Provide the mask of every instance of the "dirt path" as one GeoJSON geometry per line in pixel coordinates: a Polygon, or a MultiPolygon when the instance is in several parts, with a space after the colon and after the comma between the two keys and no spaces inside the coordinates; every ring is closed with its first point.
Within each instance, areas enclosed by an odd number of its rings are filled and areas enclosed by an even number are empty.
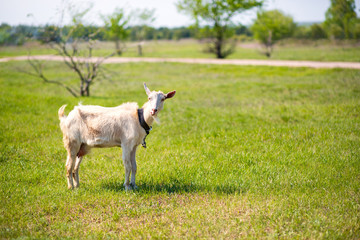
{"type": "MultiPolygon", "coordinates": [[[[118,63],[141,62],[149,62],[153,63],[166,62],[182,63],[199,64],[217,64],[240,65],[263,66],[275,66],[298,67],[325,68],[341,68],[360,69],[360,62],[329,62],[307,61],[281,60],[264,60],[242,59],[209,59],[187,58],[148,58],[144,57],[140,58],[117,57],[113,57],[108,59],[103,63],[118,63]]],[[[63,61],[63,57],[59,56],[51,55],[40,55],[36,56],[32,56],[33,59],[51,61],[63,61]]],[[[27,60],[29,56],[19,56],[13,57],[0,58],[0,62],[16,61],[20,61],[27,60]]],[[[99,59],[95,57],[91,60],[95,62],[99,59]]]]}

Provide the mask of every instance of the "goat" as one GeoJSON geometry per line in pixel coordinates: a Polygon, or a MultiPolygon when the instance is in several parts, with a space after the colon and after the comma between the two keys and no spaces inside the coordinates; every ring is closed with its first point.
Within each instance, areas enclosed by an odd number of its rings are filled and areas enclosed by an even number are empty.
{"type": "Polygon", "coordinates": [[[82,105],[76,106],[66,117],[64,113],[66,105],[61,106],[58,112],[60,123],[60,127],[63,133],[63,139],[64,145],[67,151],[66,173],[69,190],[79,186],[79,169],[83,156],[89,153],[91,148],[122,147],[122,156],[125,169],[125,181],[124,186],[126,190],[136,189],[135,179],[137,168],[135,155],[138,146],[142,143],[145,148],[145,138],[149,132],[150,127],[157,118],[158,113],[163,109],[164,100],[171,98],[175,95],[176,91],[173,91],[166,94],[160,91],[150,91],[144,82],[145,90],[149,100],[139,110],[138,103],[125,103],[119,106],[110,108],[98,106],[86,105],[82,105]],[[131,182],[129,180],[131,173],[131,182]],[[75,184],[73,183],[74,178],[75,184]]]}

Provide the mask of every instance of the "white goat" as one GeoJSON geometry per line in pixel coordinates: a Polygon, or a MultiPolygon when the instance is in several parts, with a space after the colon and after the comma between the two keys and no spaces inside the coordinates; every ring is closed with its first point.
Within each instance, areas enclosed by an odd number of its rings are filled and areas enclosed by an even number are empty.
{"type": "Polygon", "coordinates": [[[150,91],[144,82],[145,91],[148,96],[148,100],[140,110],[137,103],[125,103],[119,106],[110,108],[89,105],[85,106],[81,105],[77,106],[70,112],[68,116],[64,116],[65,105],[60,108],[58,112],[60,122],[60,126],[63,133],[63,139],[64,145],[68,153],[67,158],[66,165],[68,185],[69,189],[79,186],[79,167],[83,157],[89,152],[91,148],[118,147],[122,148],[122,155],[125,168],[125,181],[124,185],[126,190],[133,188],[137,188],[135,184],[135,177],[137,169],[135,156],[137,147],[142,143],[145,148],[145,138],[149,132],[151,126],[156,119],[158,114],[163,108],[164,100],[173,97],[177,91],[173,91],[166,94],[160,91],[150,91]],[[73,185],[73,177],[76,181],[73,185]],[[131,182],[129,180],[131,173],[131,182]]]}

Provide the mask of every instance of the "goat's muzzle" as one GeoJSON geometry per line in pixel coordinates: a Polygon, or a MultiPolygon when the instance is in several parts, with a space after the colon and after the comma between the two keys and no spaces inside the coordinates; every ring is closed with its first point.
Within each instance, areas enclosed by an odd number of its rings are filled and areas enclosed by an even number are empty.
{"type": "Polygon", "coordinates": [[[157,112],[159,110],[155,109],[152,109],[151,111],[151,115],[154,116],[157,112]]]}

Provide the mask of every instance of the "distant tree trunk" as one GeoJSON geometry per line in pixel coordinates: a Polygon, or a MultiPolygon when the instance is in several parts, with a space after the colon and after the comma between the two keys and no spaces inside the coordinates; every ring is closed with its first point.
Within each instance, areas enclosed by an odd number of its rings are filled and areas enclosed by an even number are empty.
{"type": "Polygon", "coordinates": [[[120,45],[120,41],[119,38],[116,38],[115,41],[116,51],[117,55],[120,55],[118,56],[122,55],[122,50],[120,45]]]}
{"type": "Polygon", "coordinates": [[[138,55],[141,56],[142,56],[142,45],[141,41],[138,45],[138,55]]]}
{"type": "Polygon", "coordinates": [[[221,59],[225,58],[224,57],[222,53],[222,48],[223,42],[221,41],[223,41],[221,37],[217,37],[219,38],[216,38],[215,43],[215,51],[217,58],[221,59]]]}
{"type": "Polygon", "coordinates": [[[90,95],[90,84],[87,84],[85,89],[85,93],[88,98],[90,95]]]}
{"type": "Polygon", "coordinates": [[[232,41],[231,39],[227,39],[226,32],[227,34],[227,26],[223,26],[219,23],[216,22],[215,24],[214,31],[215,31],[214,35],[210,37],[213,39],[210,46],[209,47],[209,52],[214,53],[218,59],[223,59],[227,57],[229,55],[233,53],[236,46],[236,40],[232,41]]]}
{"type": "Polygon", "coordinates": [[[266,49],[265,55],[269,58],[271,57],[272,51],[272,32],[270,29],[268,33],[269,33],[269,35],[267,41],[265,45],[266,49]]]}
{"type": "Polygon", "coordinates": [[[221,59],[225,58],[225,57],[223,53],[224,38],[223,34],[223,30],[221,26],[216,22],[215,25],[216,36],[215,39],[215,53],[217,57],[217,58],[221,59]]]}
{"type": "Polygon", "coordinates": [[[81,81],[80,92],[80,96],[90,96],[90,89],[91,79],[89,80],[85,80],[81,81]]]}

